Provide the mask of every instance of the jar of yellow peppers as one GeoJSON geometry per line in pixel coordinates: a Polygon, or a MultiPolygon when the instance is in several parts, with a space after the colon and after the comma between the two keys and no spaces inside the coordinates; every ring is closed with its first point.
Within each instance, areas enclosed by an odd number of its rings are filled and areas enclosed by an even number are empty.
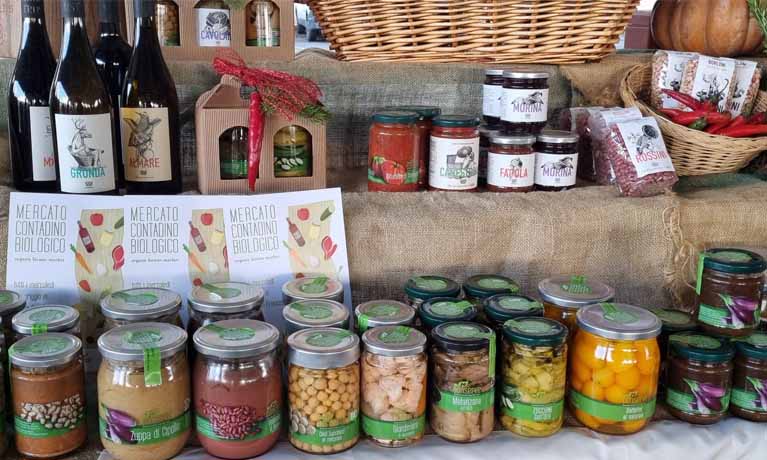
{"type": "Polygon", "coordinates": [[[629,434],[637,432],[644,428],[654,414],[660,363],[660,354],[656,338],[661,333],[661,322],[655,314],[642,308],[623,304],[602,303],[581,308],[577,314],[578,328],[571,349],[569,363],[569,403],[571,410],[579,421],[593,430],[608,434],[629,434]]]}
{"type": "Polygon", "coordinates": [[[560,322],[568,328],[571,341],[577,329],[576,315],[579,309],[588,305],[612,301],[615,293],[613,288],[599,281],[579,275],[574,276],[558,276],[542,280],[539,284],[538,290],[544,306],[544,316],[560,322]]]}

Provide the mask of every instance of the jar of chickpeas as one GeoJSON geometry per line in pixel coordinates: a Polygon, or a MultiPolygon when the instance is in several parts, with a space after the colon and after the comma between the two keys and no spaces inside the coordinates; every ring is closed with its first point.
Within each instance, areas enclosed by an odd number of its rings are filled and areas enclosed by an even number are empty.
{"type": "Polygon", "coordinates": [[[578,328],[571,349],[569,363],[569,403],[571,410],[579,421],[593,430],[608,434],[629,434],[637,432],[645,427],[654,414],[660,364],[660,353],[656,337],[661,333],[661,322],[655,314],[643,308],[622,304],[602,303],[581,308],[577,314],[578,328]]]}
{"type": "Polygon", "coordinates": [[[305,452],[317,454],[332,454],[344,451],[355,445],[359,438],[360,373],[359,362],[360,353],[358,337],[347,330],[336,328],[313,328],[296,332],[288,338],[288,389],[290,424],[289,429],[289,440],[292,445],[305,452]]]}
{"type": "Polygon", "coordinates": [[[577,327],[576,315],[579,309],[585,306],[602,302],[612,302],[615,292],[613,288],[599,281],[580,275],[572,276],[558,276],[542,280],[539,284],[538,291],[544,305],[544,316],[562,323],[568,328],[570,341],[575,334],[577,327]]]}

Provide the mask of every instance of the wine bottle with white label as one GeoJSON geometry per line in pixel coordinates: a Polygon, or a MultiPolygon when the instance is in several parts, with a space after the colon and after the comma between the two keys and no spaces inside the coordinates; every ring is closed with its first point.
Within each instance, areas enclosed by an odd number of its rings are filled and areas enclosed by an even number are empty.
{"type": "Polygon", "coordinates": [[[175,84],[163,58],[158,38],[155,14],[156,0],[134,0],[134,9],[136,17],[134,49],[126,76],[121,99],[120,117],[123,149],[125,161],[125,180],[127,194],[178,194],[182,190],[179,132],[179,120],[178,99],[175,84]]]}
{"type": "Polygon", "coordinates": [[[54,140],[59,189],[63,193],[98,194],[114,194],[118,192],[116,169],[117,163],[111,99],[99,74],[88,39],[85,23],[85,0],[62,0],[63,35],[59,62],[50,92],[50,107],[53,124],[54,140]]]}
{"type": "Polygon", "coordinates": [[[57,192],[55,161],[49,103],[49,93],[56,66],[56,61],[52,52],[46,26],[44,11],[44,0],[22,0],[22,36],[17,60],[10,82],[8,94],[8,118],[11,164],[15,189],[28,192],[57,192]]]}

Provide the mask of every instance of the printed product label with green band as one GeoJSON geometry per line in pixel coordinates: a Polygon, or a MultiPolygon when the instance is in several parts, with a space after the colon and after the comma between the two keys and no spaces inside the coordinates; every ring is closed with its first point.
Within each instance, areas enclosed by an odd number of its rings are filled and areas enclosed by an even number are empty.
{"type": "Polygon", "coordinates": [[[85,422],[85,417],[81,416],[74,426],[58,428],[50,428],[36,421],[28,422],[27,420],[16,417],[14,419],[14,426],[17,434],[27,437],[36,438],[46,438],[60,436],[66,434],[85,422]]]}
{"type": "Polygon", "coordinates": [[[178,417],[167,421],[146,425],[127,426],[123,423],[123,416],[131,417],[123,414],[119,417],[111,417],[109,409],[105,409],[110,421],[99,416],[99,432],[101,437],[114,443],[122,443],[136,445],[150,445],[170,440],[182,435],[191,427],[191,415],[189,410],[178,417]]]}
{"type": "Polygon", "coordinates": [[[701,303],[699,309],[698,316],[698,320],[703,323],[719,328],[732,329],[741,329],[754,326],[757,322],[756,316],[750,317],[748,322],[743,322],[732,313],[725,307],[716,307],[701,303]]]}
{"type": "Polygon", "coordinates": [[[655,398],[645,403],[633,404],[614,404],[592,399],[576,391],[570,390],[570,399],[574,407],[585,412],[590,415],[607,420],[619,422],[626,422],[643,420],[651,418],[655,411],[656,402],[655,398]]]}
{"type": "Polygon", "coordinates": [[[425,414],[411,420],[390,422],[370,418],[364,415],[362,417],[362,427],[364,432],[369,436],[377,439],[391,441],[398,441],[413,438],[422,435],[425,430],[425,414]]]}
{"type": "Polygon", "coordinates": [[[311,445],[330,446],[349,441],[359,436],[360,425],[358,413],[354,415],[351,419],[350,423],[331,428],[309,427],[310,433],[304,434],[295,431],[291,431],[290,435],[300,441],[311,445]]]}
{"type": "Polygon", "coordinates": [[[580,294],[590,294],[592,291],[586,281],[586,276],[572,276],[568,284],[563,284],[561,287],[563,290],[575,295],[580,294]]]}
{"type": "Polygon", "coordinates": [[[466,310],[471,308],[473,304],[467,301],[440,301],[431,305],[430,309],[434,314],[445,317],[457,317],[462,315],[466,310]]]}
{"type": "Polygon", "coordinates": [[[730,403],[734,406],[736,406],[746,410],[757,412],[767,412],[767,408],[761,401],[759,393],[746,391],[739,389],[733,389],[731,393],[731,399],[730,403]]]}
{"type": "Polygon", "coordinates": [[[494,388],[489,391],[471,394],[467,393],[456,393],[439,390],[440,399],[437,403],[438,407],[446,411],[455,412],[480,412],[493,406],[495,398],[494,395],[494,388]]]}
{"type": "Polygon", "coordinates": [[[552,403],[544,404],[531,404],[518,401],[513,401],[503,398],[502,401],[502,410],[504,415],[515,418],[527,421],[540,422],[549,422],[558,420],[563,416],[564,400],[552,403]]]}
{"type": "Polygon", "coordinates": [[[218,441],[222,441],[243,442],[259,440],[269,436],[279,431],[281,426],[281,412],[262,420],[251,424],[249,428],[248,433],[236,438],[228,437],[213,425],[209,419],[197,414],[195,415],[196,427],[198,434],[207,438],[218,441]]]}
{"type": "Polygon", "coordinates": [[[17,434],[32,438],[49,438],[63,435],[77,428],[85,422],[85,413],[81,395],[74,395],[63,400],[39,404],[21,404],[21,413],[14,417],[14,426],[17,434]],[[58,407],[60,413],[72,414],[63,417],[60,415],[55,417],[51,415],[58,407]],[[61,410],[65,409],[66,413],[61,410]]]}
{"type": "Polygon", "coordinates": [[[692,394],[680,392],[674,389],[669,387],[666,394],[666,403],[670,406],[684,413],[695,415],[716,415],[725,413],[729,407],[731,393],[729,388],[723,396],[717,397],[699,394],[706,390],[698,390],[698,398],[692,394]]]}

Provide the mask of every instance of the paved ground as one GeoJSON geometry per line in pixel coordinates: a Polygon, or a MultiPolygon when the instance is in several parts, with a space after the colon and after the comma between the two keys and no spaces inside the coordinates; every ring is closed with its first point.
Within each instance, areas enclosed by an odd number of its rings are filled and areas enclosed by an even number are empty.
{"type": "Polygon", "coordinates": [[[311,42],[307,41],[306,35],[298,35],[297,33],[296,38],[295,49],[297,53],[306,49],[313,48],[317,48],[327,50],[329,50],[329,43],[324,41],[322,42],[311,42]]]}

